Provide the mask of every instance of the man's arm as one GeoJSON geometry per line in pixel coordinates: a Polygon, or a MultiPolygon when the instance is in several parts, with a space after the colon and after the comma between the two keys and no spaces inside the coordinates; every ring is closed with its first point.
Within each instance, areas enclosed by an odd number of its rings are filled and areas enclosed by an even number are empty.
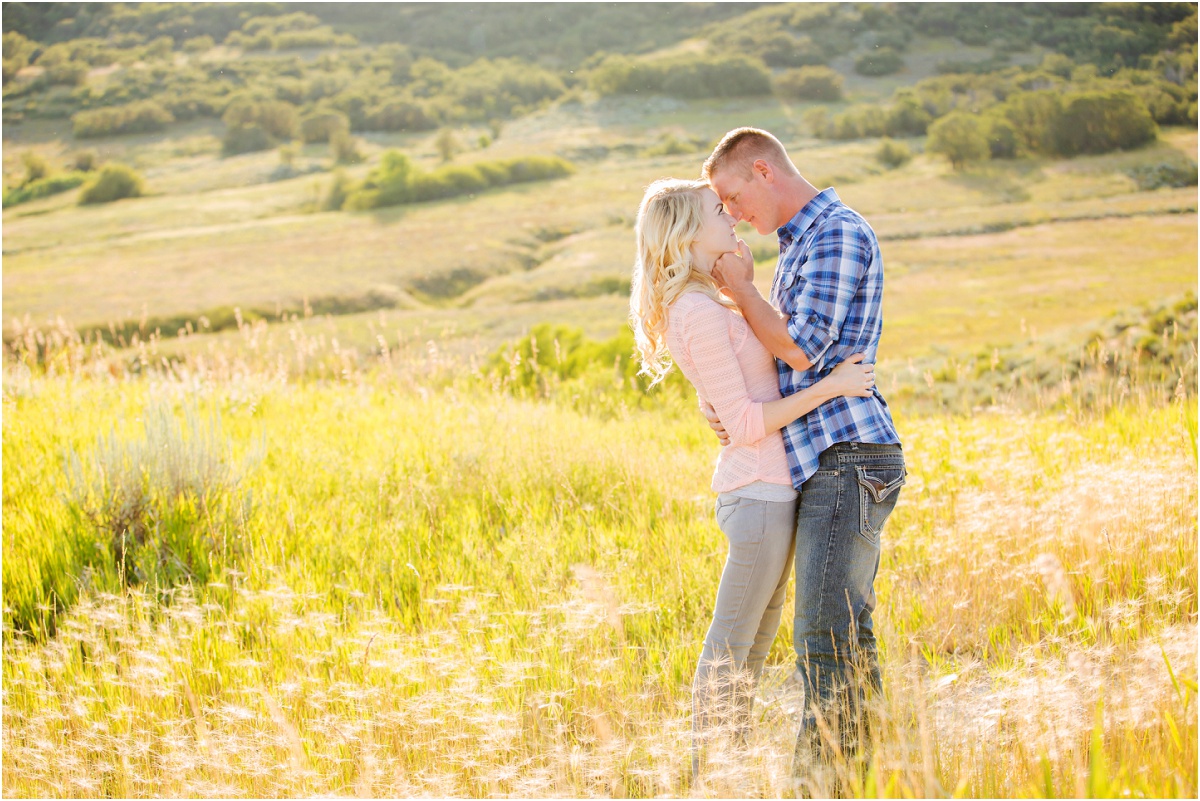
{"type": "Polygon", "coordinates": [[[763,298],[753,283],[753,257],[745,243],[739,239],[739,252],[722,254],[714,268],[713,277],[726,289],[738,306],[757,337],[771,354],[799,372],[812,368],[812,362],[802,349],[793,340],[788,330],[787,318],[763,298]]]}

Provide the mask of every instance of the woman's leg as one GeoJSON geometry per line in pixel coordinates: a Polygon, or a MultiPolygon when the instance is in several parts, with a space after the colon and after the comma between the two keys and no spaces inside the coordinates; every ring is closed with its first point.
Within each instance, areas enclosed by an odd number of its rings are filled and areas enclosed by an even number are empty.
{"type": "MultiPolygon", "coordinates": [[[[760,679],[766,659],[777,634],[786,598],[787,585],[792,572],[795,546],[794,532],[797,501],[787,502],[769,502],[765,504],[765,527],[767,531],[780,531],[791,528],[793,536],[777,538],[786,541],[786,549],[778,566],[775,588],[763,612],[754,643],[746,658],[745,669],[751,680],[741,700],[740,715],[746,730],[742,737],[747,735],[752,714],[755,689],[760,679]]],[[[767,570],[763,579],[771,579],[771,574],[767,570]]]]}
{"type": "Polygon", "coordinates": [[[697,747],[693,757],[693,772],[699,772],[699,742],[714,733],[718,726],[732,733],[745,732],[748,698],[752,702],[754,684],[778,628],[794,545],[794,502],[782,503],[756,500],[721,494],[717,502],[717,521],[728,540],[729,550],[718,591],[714,612],[693,682],[693,726],[697,747]]]}

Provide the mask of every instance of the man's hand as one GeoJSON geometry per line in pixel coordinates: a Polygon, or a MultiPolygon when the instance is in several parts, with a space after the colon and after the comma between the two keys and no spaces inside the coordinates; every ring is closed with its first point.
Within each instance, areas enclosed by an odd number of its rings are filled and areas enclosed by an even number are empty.
{"type": "Polygon", "coordinates": [[[730,252],[721,255],[714,266],[712,274],[717,285],[728,290],[735,300],[748,289],[753,289],[754,266],[753,259],[750,249],[743,240],[738,239],[738,251],[730,252]]]}
{"type": "Polygon", "coordinates": [[[714,408],[704,399],[700,397],[699,402],[700,410],[719,440],[722,447],[727,446],[730,441],[729,436],[718,417],[714,408]]]}

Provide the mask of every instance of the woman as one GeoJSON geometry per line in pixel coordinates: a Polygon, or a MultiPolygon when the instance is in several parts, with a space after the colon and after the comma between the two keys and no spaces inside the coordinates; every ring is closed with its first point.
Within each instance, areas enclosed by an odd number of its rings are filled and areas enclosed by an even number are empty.
{"type": "Polygon", "coordinates": [[[675,361],[702,398],[713,405],[731,440],[718,457],[711,487],[717,494],[715,518],[730,543],[713,613],[693,682],[694,776],[699,772],[699,741],[714,733],[714,721],[727,720],[737,741],[744,742],[748,732],[755,687],[778,628],[793,557],[797,492],[793,489],[780,428],[838,395],[867,397],[873,385],[873,366],[861,364],[862,354],[854,355],[813,387],[781,399],[775,362],[730,300],[721,294],[710,272],[721,255],[744,247],[734,233],[735,220],[725,211],[716,193],[705,182],[664,179],[649,186],[639,210],[636,228],[637,254],[631,289],[631,318],[644,374],[660,382],[675,361]]]}

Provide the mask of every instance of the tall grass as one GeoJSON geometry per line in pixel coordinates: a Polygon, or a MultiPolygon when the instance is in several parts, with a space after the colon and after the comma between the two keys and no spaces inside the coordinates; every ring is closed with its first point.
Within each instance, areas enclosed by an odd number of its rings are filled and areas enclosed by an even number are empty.
{"type": "MultiPolygon", "coordinates": [[[[4,360],[4,793],[13,796],[275,795],[702,796],[792,795],[788,774],[801,694],[793,679],[789,623],[779,632],[759,694],[754,735],[745,749],[714,753],[701,784],[690,782],[690,682],[725,555],[707,487],[716,446],[686,393],[664,393],[652,404],[579,397],[624,377],[595,367],[589,383],[551,382],[532,397],[427,353],[408,364],[386,346],[373,358],[296,336],[267,346],[259,323],[241,329],[241,356],[219,352],[167,364],[143,341],[134,360],[60,331],[26,331],[4,360]],[[78,513],[87,498],[114,497],[98,471],[123,455],[179,459],[184,481],[165,481],[166,470],[131,471],[154,499],[143,519],[147,544],[169,544],[174,535],[219,533],[237,546],[137,578],[116,568],[110,517],[78,513]],[[252,514],[201,514],[195,498],[254,498],[252,514]]],[[[1066,409],[899,418],[911,477],[885,535],[877,618],[885,683],[873,756],[864,776],[838,770],[849,794],[895,796],[1195,795],[1197,789],[1196,648],[1196,408],[1194,395],[1168,400],[1135,388],[1110,404],[1066,409]]]]}

